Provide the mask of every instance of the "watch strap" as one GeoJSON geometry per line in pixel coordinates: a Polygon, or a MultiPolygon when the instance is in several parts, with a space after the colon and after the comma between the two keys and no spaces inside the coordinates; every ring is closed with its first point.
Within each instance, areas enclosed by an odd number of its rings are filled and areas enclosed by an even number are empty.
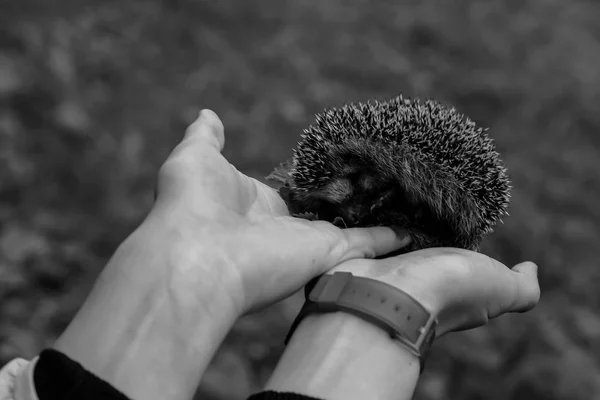
{"type": "Polygon", "coordinates": [[[337,272],[332,275],[323,275],[317,279],[310,282],[306,289],[307,299],[299,314],[293,323],[285,342],[287,344],[296,328],[305,316],[312,313],[319,313],[343,311],[356,315],[378,326],[388,332],[392,338],[396,340],[421,359],[422,365],[434,338],[437,321],[427,309],[409,294],[395,287],[373,279],[353,276],[350,272],[337,272]]]}

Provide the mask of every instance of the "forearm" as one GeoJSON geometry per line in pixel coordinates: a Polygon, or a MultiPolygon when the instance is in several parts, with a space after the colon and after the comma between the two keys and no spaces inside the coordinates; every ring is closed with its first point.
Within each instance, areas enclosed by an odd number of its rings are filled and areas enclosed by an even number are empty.
{"type": "Polygon", "coordinates": [[[339,312],[319,315],[310,315],[303,320],[293,336],[271,378],[266,387],[267,390],[299,393],[327,400],[360,400],[364,399],[383,400],[398,400],[411,399],[419,376],[419,359],[390,338],[386,332],[372,324],[350,314],[339,312]]]}
{"type": "Polygon", "coordinates": [[[204,285],[199,286],[193,296],[202,296],[205,307],[198,309],[196,315],[182,315],[177,304],[185,294],[172,292],[171,277],[165,275],[165,263],[173,262],[168,244],[170,239],[156,236],[156,232],[142,226],[121,245],[98,279],[90,295],[73,321],[56,343],[54,347],[80,363],[91,372],[102,378],[130,397],[137,399],[190,399],[196,389],[201,376],[216,350],[231,327],[236,317],[228,307],[218,301],[218,285],[207,279],[204,285]]]}

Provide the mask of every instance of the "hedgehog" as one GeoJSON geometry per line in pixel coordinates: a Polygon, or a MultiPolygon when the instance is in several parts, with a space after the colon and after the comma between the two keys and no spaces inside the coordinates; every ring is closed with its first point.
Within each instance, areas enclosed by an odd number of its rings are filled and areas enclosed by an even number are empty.
{"type": "Polygon", "coordinates": [[[386,101],[372,100],[347,104],[341,107],[332,107],[317,115],[315,123],[304,130],[300,141],[293,152],[293,158],[277,167],[266,179],[277,182],[279,194],[285,202],[292,216],[314,220],[326,220],[342,228],[380,226],[405,229],[412,238],[411,244],[401,252],[434,247],[454,247],[478,251],[483,236],[492,232],[494,227],[507,215],[511,187],[507,172],[487,131],[457,110],[430,99],[425,101],[398,96],[386,101]]]}

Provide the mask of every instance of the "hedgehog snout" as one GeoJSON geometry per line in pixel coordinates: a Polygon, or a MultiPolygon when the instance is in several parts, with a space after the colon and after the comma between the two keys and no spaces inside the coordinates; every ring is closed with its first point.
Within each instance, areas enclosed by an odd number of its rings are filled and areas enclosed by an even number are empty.
{"type": "Polygon", "coordinates": [[[349,206],[351,207],[344,207],[340,208],[339,212],[339,216],[343,221],[346,227],[353,227],[358,225],[361,223],[363,214],[360,207],[355,207],[349,206]]]}

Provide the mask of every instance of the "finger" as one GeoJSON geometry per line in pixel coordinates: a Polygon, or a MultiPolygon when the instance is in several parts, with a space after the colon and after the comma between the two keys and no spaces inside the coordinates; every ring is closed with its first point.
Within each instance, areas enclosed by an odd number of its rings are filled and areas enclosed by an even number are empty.
{"type": "Polygon", "coordinates": [[[224,131],[224,127],[222,122],[216,113],[208,109],[204,109],[200,113],[198,118],[186,130],[184,141],[189,140],[197,140],[215,148],[219,151],[223,150],[225,142],[224,131]]]}
{"type": "Polygon", "coordinates": [[[517,312],[524,312],[532,309],[539,301],[541,294],[537,274],[538,268],[536,264],[531,262],[525,262],[516,265],[512,269],[513,275],[517,286],[516,297],[513,301],[513,304],[510,311],[517,312]]]}
{"type": "Polygon", "coordinates": [[[339,256],[339,262],[355,258],[374,258],[378,256],[382,256],[405,247],[411,242],[411,238],[407,231],[400,229],[393,230],[386,227],[372,227],[368,228],[351,228],[341,230],[343,237],[343,251],[339,256]]]}

